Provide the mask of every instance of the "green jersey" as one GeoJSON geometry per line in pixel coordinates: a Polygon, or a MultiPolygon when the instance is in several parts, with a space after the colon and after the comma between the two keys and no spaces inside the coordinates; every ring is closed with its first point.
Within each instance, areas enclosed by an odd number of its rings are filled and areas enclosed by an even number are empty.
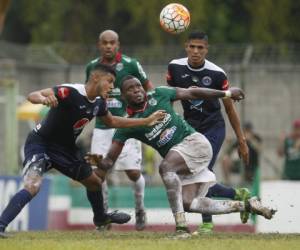
{"type": "Polygon", "coordinates": [[[300,180],[300,150],[295,147],[296,140],[295,142],[295,140],[291,138],[287,138],[285,141],[284,147],[285,149],[285,155],[284,178],[294,180],[300,180]]]}
{"type": "Polygon", "coordinates": [[[144,118],[158,110],[165,110],[167,114],[162,122],[150,127],[145,126],[134,128],[127,128],[117,129],[112,140],[123,143],[130,138],[135,138],[147,144],[157,150],[163,158],[173,146],[183,141],[183,139],[196,131],[184,121],[182,117],[175,113],[171,102],[175,100],[176,96],[176,89],[171,87],[159,87],[147,93],[147,97],[148,99],[143,110],[139,112],[132,113],[129,117],[140,118],[144,118]]]}
{"type": "MultiPolygon", "coordinates": [[[[135,76],[143,84],[147,81],[147,77],[142,67],[139,62],[135,59],[119,53],[116,55],[116,59],[117,63],[114,65],[116,72],[116,79],[114,84],[114,88],[107,100],[107,106],[109,110],[113,115],[118,116],[124,116],[126,113],[126,104],[122,101],[120,91],[120,85],[122,78],[128,75],[135,76]]],[[[96,58],[87,64],[86,69],[86,81],[87,81],[91,71],[96,64],[101,63],[101,58],[96,58]]],[[[106,129],[107,128],[102,121],[98,118],[96,118],[96,128],[106,129]]]]}

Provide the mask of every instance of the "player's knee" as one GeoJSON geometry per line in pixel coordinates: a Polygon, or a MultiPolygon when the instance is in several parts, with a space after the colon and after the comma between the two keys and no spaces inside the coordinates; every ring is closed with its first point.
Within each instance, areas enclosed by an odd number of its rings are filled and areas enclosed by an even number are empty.
{"type": "Polygon", "coordinates": [[[171,169],[169,162],[165,160],[163,160],[159,166],[159,172],[162,177],[165,173],[172,171],[172,167],[171,169]]]}
{"type": "Polygon", "coordinates": [[[30,179],[32,180],[26,180],[24,183],[24,188],[33,196],[34,196],[39,192],[41,185],[41,180],[34,179],[36,180],[30,179]]]}
{"type": "Polygon", "coordinates": [[[139,170],[128,170],[130,171],[126,171],[126,173],[129,179],[134,182],[138,180],[140,178],[141,174],[139,170]]]}

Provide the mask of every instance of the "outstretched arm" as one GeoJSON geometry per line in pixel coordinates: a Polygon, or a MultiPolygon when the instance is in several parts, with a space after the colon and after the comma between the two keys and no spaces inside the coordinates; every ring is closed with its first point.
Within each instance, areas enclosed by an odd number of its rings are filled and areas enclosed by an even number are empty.
{"type": "Polygon", "coordinates": [[[48,89],[44,89],[32,92],[28,95],[27,100],[34,104],[41,104],[46,105],[50,107],[55,107],[58,105],[58,101],[52,88],[46,88],[48,89]]]}
{"type": "Polygon", "coordinates": [[[234,87],[224,91],[211,89],[207,88],[200,88],[196,87],[194,88],[187,88],[189,89],[181,88],[176,88],[176,100],[181,100],[202,99],[208,99],[221,98],[228,97],[234,100],[238,101],[244,99],[244,94],[242,90],[234,87]]]}
{"type": "Polygon", "coordinates": [[[152,126],[164,119],[165,115],[165,111],[161,110],[158,110],[146,118],[129,118],[114,116],[109,112],[108,111],[107,115],[103,116],[100,117],[105,124],[106,126],[114,128],[125,128],[143,126],[152,126]]]}

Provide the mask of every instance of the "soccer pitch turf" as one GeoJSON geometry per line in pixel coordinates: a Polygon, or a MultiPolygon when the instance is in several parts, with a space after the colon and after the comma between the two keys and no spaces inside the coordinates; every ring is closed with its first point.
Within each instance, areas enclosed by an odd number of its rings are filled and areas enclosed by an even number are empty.
{"type": "Polygon", "coordinates": [[[300,249],[300,235],[264,234],[250,234],[228,233],[216,233],[212,235],[207,235],[195,236],[189,239],[173,239],[171,233],[131,232],[107,232],[85,231],[74,231],[62,232],[49,231],[47,232],[25,232],[13,234],[13,237],[6,239],[0,239],[0,250],[12,250],[16,249],[41,250],[39,249],[48,250],[52,249],[59,250],[78,250],[86,250],[99,249],[104,250],[108,249],[121,250],[133,249],[137,250],[141,249],[146,250],[159,250],[164,249],[171,250],[176,249],[193,250],[197,249],[210,250],[221,250],[225,249],[236,250],[251,250],[264,249],[262,250],[300,249]]]}

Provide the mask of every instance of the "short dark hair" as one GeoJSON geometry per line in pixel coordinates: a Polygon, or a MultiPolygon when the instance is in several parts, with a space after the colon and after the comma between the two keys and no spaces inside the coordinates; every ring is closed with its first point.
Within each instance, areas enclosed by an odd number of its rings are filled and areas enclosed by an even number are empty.
{"type": "Polygon", "coordinates": [[[97,63],[91,70],[91,72],[96,71],[100,71],[105,73],[109,73],[115,76],[116,78],[116,72],[114,68],[108,65],[103,64],[101,63],[97,63]]]}
{"type": "Polygon", "coordinates": [[[195,31],[191,32],[188,36],[188,40],[187,38],[188,41],[196,39],[203,40],[204,40],[208,42],[208,36],[205,32],[199,31],[195,31]]]}
{"type": "Polygon", "coordinates": [[[128,75],[124,76],[121,80],[120,85],[120,89],[122,92],[123,86],[125,81],[132,79],[138,79],[134,76],[130,75],[128,75]]]}

